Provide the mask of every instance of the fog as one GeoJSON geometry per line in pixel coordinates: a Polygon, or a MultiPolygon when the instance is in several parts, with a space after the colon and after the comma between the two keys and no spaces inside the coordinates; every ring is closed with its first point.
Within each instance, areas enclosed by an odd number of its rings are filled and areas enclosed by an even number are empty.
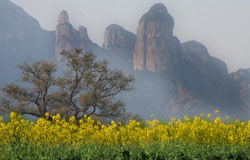
{"type": "Polygon", "coordinates": [[[175,20],[175,35],[183,42],[190,40],[197,40],[204,44],[208,49],[210,54],[225,61],[228,66],[230,71],[234,71],[240,68],[249,68],[250,52],[250,19],[246,17],[250,14],[250,0],[205,0],[207,1],[194,0],[123,0],[69,0],[10,0],[20,6],[29,14],[38,20],[43,28],[49,30],[54,30],[57,23],[57,17],[60,11],[64,9],[67,10],[70,16],[70,22],[76,27],[79,25],[85,25],[88,29],[91,39],[101,45],[103,41],[104,31],[107,26],[112,23],[116,23],[135,33],[138,22],[141,16],[155,3],[160,2],[164,3],[175,20]]]}

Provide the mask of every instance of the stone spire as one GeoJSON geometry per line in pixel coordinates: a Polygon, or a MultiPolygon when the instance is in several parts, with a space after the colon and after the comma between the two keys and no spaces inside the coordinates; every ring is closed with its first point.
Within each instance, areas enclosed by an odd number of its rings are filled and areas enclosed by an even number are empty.
{"type": "Polygon", "coordinates": [[[64,9],[59,15],[58,20],[58,24],[56,28],[55,39],[56,37],[56,42],[55,49],[57,60],[61,61],[61,57],[60,53],[64,50],[67,51],[70,51],[76,49],[83,49],[83,51],[92,50],[96,50],[100,48],[99,46],[91,41],[88,35],[86,27],[82,26],[79,26],[79,30],[75,29],[69,22],[69,17],[66,11],[64,9]]]}
{"type": "Polygon", "coordinates": [[[58,24],[68,23],[69,22],[69,18],[68,13],[64,10],[60,12],[62,13],[59,14],[58,20],[58,24]]]}
{"type": "Polygon", "coordinates": [[[166,7],[163,4],[159,3],[152,6],[148,12],[142,16],[139,22],[137,29],[137,39],[135,47],[134,56],[134,70],[147,70],[152,72],[156,72],[163,71],[169,68],[173,67],[174,64],[177,64],[178,58],[178,54],[180,51],[180,43],[177,38],[173,36],[174,22],[173,18],[168,12],[166,7]]]}

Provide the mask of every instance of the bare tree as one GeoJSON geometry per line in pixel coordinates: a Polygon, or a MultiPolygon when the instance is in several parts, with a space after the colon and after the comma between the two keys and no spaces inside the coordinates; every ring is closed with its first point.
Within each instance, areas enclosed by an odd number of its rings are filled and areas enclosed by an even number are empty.
{"type": "Polygon", "coordinates": [[[125,110],[123,102],[117,99],[117,96],[120,92],[133,90],[133,82],[134,78],[130,75],[126,76],[122,71],[109,69],[108,64],[106,60],[96,62],[96,56],[90,52],[83,53],[81,49],[76,49],[73,51],[64,51],[61,53],[65,60],[66,66],[65,65],[66,70],[63,75],[59,77],[55,77],[56,69],[56,65],[45,61],[39,61],[30,64],[26,62],[19,66],[23,75],[22,82],[27,83],[24,88],[17,84],[11,83],[1,90],[6,94],[1,100],[4,112],[5,111],[14,111],[23,114],[28,114],[39,117],[44,117],[46,112],[54,114],[58,113],[69,116],[73,115],[77,118],[83,115],[107,118],[114,118],[123,114],[125,110]]]}
{"type": "Polygon", "coordinates": [[[107,60],[97,62],[95,55],[90,52],[82,53],[82,50],[77,50],[77,49],[72,52],[68,52],[64,51],[60,54],[64,57],[66,62],[67,70],[63,77],[59,78],[57,82],[57,85],[59,89],[56,94],[62,100],[61,103],[66,105],[73,111],[73,115],[77,117],[80,115],[96,116],[110,118],[119,116],[125,111],[123,102],[115,98],[120,92],[125,91],[130,91],[133,87],[132,83],[134,78],[130,75],[126,77],[123,72],[118,70],[112,70],[107,67],[107,60]]]}
{"type": "Polygon", "coordinates": [[[2,110],[7,111],[14,111],[23,114],[28,114],[39,117],[44,117],[45,113],[49,111],[49,105],[52,99],[50,97],[51,92],[51,88],[54,84],[55,79],[54,75],[56,71],[56,64],[44,61],[38,61],[31,64],[25,61],[24,64],[18,66],[21,71],[23,75],[22,82],[25,83],[25,87],[20,86],[17,84],[11,83],[1,90],[5,93],[5,96],[1,98],[1,102],[2,110]]]}

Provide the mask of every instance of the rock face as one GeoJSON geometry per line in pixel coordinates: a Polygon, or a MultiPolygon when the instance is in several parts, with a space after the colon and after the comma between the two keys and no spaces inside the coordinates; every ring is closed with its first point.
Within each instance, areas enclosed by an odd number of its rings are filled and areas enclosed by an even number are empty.
{"type": "MultiPolygon", "coordinates": [[[[163,99],[162,106],[165,104],[167,110],[173,113],[188,113],[188,111],[204,111],[211,112],[213,109],[218,108],[229,114],[243,112],[244,110],[246,95],[246,81],[242,82],[241,88],[238,81],[237,83],[228,72],[227,65],[222,61],[210,55],[206,47],[197,41],[190,41],[182,44],[181,45],[177,37],[173,36],[174,22],[173,18],[168,12],[166,8],[163,4],[154,4],[147,13],[142,16],[137,29],[137,37],[134,54],[134,70],[143,71],[150,71],[146,74],[162,77],[150,83],[160,83],[161,87],[159,88],[165,88],[165,97],[157,98],[157,97],[162,95],[155,94],[161,90],[156,91],[153,86],[146,92],[144,88],[141,88],[141,92],[146,94],[145,97],[150,94],[147,92],[153,92],[149,97],[153,97],[159,101],[163,99]],[[157,74],[152,74],[156,72],[160,72],[166,76],[164,78],[157,74]],[[163,86],[173,86],[169,88],[163,86]],[[243,97],[241,92],[244,92],[243,97]]],[[[154,105],[157,106],[158,102],[154,102],[154,105]]],[[[148,105],[153,102],[147,102],[148,105]]],[[[140,78],[144,80],[148,78],[140,78]]]]}
{"type": "Polygon", "coordinates": [[[199,69],[202,73],[212,75],[210,76],[215,76],[219,75],[223,76],[228,75],[228,69],[226,64],[222,61],[216,58],[211,56],[208,52],[207,48],[203,45],[200,43],[196,41],[191,41],[181,44],[181,58],[182,58],[190,62],[199,69]]]}
{"type": "Polygon", "coordinates": [[[194,41],[190,41],[185,43],[181,44],[181,54],[180,59],[177,70],[178,70],[179,78],[182,85],[182,88],[187,90],[190,94],[196,97],[201,100],[204,104],[203,106],[208,105],[215,107],[219,108],[222,110],[227,110],[231,112],[242,112],[242,102],[240,98],[240,90],[235,81],[231,77],[228,72],[227,65],[222,61],[216,58],[211,56],[208,52],[206,47],[198,42],[194,41]]]}
{"type": "Polygon", "coordinates": [[[134,70],[148,70],[152,72],[156,72],[163,71],[169,68],[178,63],[178,56],[180,49],[180,45],[179,40],[175,37],[173,35],[174,21],[172,17],[168,12],[166,7],[161,3],[153,5],[150,10],[145,14],[141,18],[141,19],[137,28],[137,37],[134,54],[134,70]]]}
{"type": "Polygon", "coordinates": [[[96,44],[92,42],[89,38],[86,27],[82,26],[80,26],[78,30],[74,29],[72,25],[69,22],[69,17],[66,11],[62,11],[59,15],[58,20],[58,24],[56,28],[56,32],[55,36],[56,40],[56,44],[55,48],[57,60],[60,60],[61,58],[60,53],[64,50],[68,51],[72,50],[76,48],[81,48],[84,50],[83,51],[100,49],[100,47],[96,44]]]}
{"type": "Polygon", "coordinates": [[[103,48],[112,53],[115,55],[120,56],[120,57],[125,59],[127,62],[132,64],[133,56],[133,52],[135,47],[136,35],[126,30],[120,26],[115,24],[112,24],[107,27],[105,31],[104,41],[103,48]]]}
{"type": "Polygon", "coordinates": [[[58,20],[58,24],[70,23],[69,22],[69,18],[68,14],[64,9],[59,15],[58,20]]]}
{"type": "Polygon", "coordinates": [[[158,113],[163,116],[168,113],[180,115],[186,113],[212,112],[216,108],[227,114],[241,113],[250,109],[250,91],[249,86],[250,82],[247,77],[249,72],[245,70],[230,74],[229,75],[227,66],[224,62],[210,55],[206,47],[197,41],[190,41],[180,44],[178,38],[173,35],[174,21],[167,9],[163,4],[154,4],[147,13],[142,16],[139,22],[136,35],[115,24],[110,25],[106,28],[104,39],[103,48],[101,48],[90,40],[86,28],[81,25],[77,31],[69,22],[69,17],[66,11],[62,11],[58,18],[58,23],[56,31],[56,54],[59,59],[59,53],[63,50],[71,50],[75,48],[81,48],[86,51],[92,49],[96,55],[101,51],[106,54],[100,54],[105,58],[109,60],[113,67],[129,71],[131,71],[132,64],[136,74],[137,82],[135,86],[136,90],[134,96],[127,101],[129,105],[133,106],[137,105],[144,106],[143,111],[158,113]]]}
{"type": "Polygon", "coordinates": [[[103,47],[108,53],[109,57],[107,58],[113,63],[115,68],[119,68],[125,71],[129,72],[133,71],[133,52],[135,47],[136,35],[126,30],[122,27],[118,25],[114,24],[112,24],[107,27],[105,31],[103,47]]]}

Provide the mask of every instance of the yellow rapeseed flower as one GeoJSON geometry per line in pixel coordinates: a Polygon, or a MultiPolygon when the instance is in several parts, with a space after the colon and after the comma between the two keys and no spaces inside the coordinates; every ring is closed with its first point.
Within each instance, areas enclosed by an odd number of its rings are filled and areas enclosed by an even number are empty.
{"type": "Polygon", "coordinates": [[[11,112],[10,115],[10,119],[12,119],[16,118],[17,114],[15,112],[11,112]]]}
{"type": "Polygon", "coordinates": [[[75,116],[73,116],[68,120],[71,122],[75,122],[76,120],[75,116]]]}
{"type": "Polygon", "coordinates": [[[203,119],[205,117],[204,113],[201,113],[200,115],[203,119]]]}
{"type": "Polygon", "coordinates": [[[45,117],[47,120],[49,117],[50,116],[48,112],[46,112],[45,117]]]}
{"type": "Polygon", "coordinates": [[[186,115],[184,115],[184,119],[185,121],[189,121],[190,120],[188,116],[186,115]]]}
{"type": "Polygon", "coordinates": [[[212,117],[212,114],[207,114],[207,117],[210,118],[212,117]]]}
{"type": "Polygon", "coordinates": [[[219,110],[217,108],[215,111],[215,114],[218,114],[219,112],[219,110]]]}
{"type": "MultiPolygon", "coordinates": [[[[141,123],[134,120],[132,120],[126,125],[112,121],[110,125],[105,125],[98,121],[96,122],[90,117],[80,120],[78,124],[73,117],[68,121],[62,119],[60,115],[54,116],[52,122],[46,119],[41,118],[34,122],[30,122],[25,120],[15,113],[13,112],[10,116],[12,120],[6,123],[2,122],[0,124],[0,142],[3,144],[8,144],[15,141],[18,139],[24,142],[28,141],[39,145],[44,144],[65,144],[69,143],[74,145],[91,144],[98,143],[96,144],[111,145],[128,145],[137,144],[143,146],[154,143],[159,143],[163,145],[170,142],[179,142],[196,144],[200,143],[207,144],[250,144],[250,121],[244,122],[237,120],[233,123],[223,123],[220,117],[215,118],[214,121],[202,119],[196,115],[191,122],[186,114],[183,120],[178,119],[178,121],[174,118],[167,124],[161,124],[159,120],[146,121],[147,125],[141,123]]],[[[212,114],[206,115],[211,119],[212,114]]]]}

